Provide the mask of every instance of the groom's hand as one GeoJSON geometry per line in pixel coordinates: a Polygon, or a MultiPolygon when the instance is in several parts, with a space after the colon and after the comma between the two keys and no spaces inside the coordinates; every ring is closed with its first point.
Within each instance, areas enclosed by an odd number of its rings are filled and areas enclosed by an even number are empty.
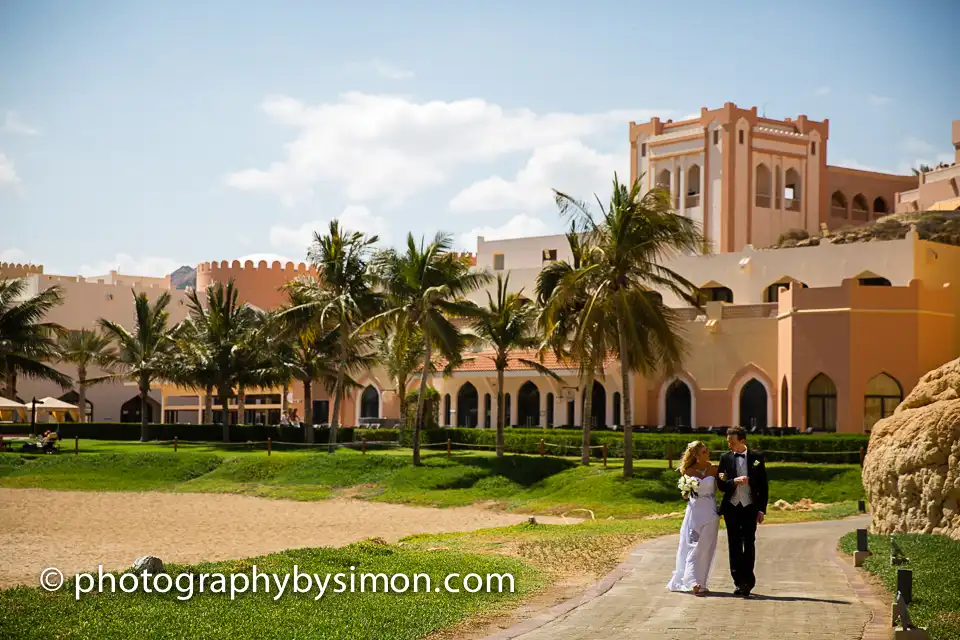
{"type": "Polygon", "coordinates": [[[742,476],[735,478],[734,482],[738,485],[747,485],[749,482],[749,478],[746,476],[742,476]]]}
{"type": "Polygon", "coordinates": [[[757,524],[759,525],[763,523],[764,521],[765,514],[762,512],[758,512],[757,517],[757,524]]]}

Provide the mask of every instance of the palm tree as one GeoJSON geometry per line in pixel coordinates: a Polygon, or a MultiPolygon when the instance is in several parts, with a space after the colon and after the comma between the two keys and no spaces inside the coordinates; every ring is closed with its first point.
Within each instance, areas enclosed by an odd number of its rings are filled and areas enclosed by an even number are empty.
{"type": "Polygon", "coordinates": [[[607,208],[601,202],[599,220],[595,220],[585,204],[561,192],[555,192],[561,215],[568,216],[583,236],[589,259],[564,283],[580,292],[584,303],[577,319],[580,325],[572,337],[574,344],[590,345],[599,359],[601,353],[614,352],[619,357],[623,400],[624,444],[625,452],[624,475],[632,475],[632,412],[630,377],[632,371],[648,374],[659,369],[670,370],[680,364],[685,347],[681,325],[676,314],[664,305],[657,290],[668,291],[694,305],[699,305],[697,286],[661,263],[668,257],[686,252],[699,251],[705,244],[697,222],[672,211],[668,194],[660,188],[641,194],[640,179],[630,187],[620,183],[615,173],[612,193],[607,208]]]}
{"type": "Polygon", "coordinates": [[[200,299],[196,290],[188,292],[190,314],[187,321],[193,325],[196,338],[204,345],[209,357],[209,381],[216,390],[222,412],[222,437],[224,442],[229,442],[229,399],[237,385],[242,371],[245,366],[242,345],[255,326],[256,312],[244,303],[239,302],[238,291],[232,278],[227,283],[217,282],[207,288],[205,305],[200,299]]]}
{"type": "Polygon", "coordinates": [[[397,395],[400,400],[400,416],[401,432],[406,426],[408,421],[406,395],[409,383],[420,366],[422,366],[425,349],[423,338],[418,327],[409,323],[406,317],[402,317],[390,328],[381,330],[378,352],[380,356],[380,362],[395,385],[397,395]]]}
{"type": "Polygon", "coordinates": [[[170,301],[170,294],[164,291],[151,306],[146,293],[137,294],[134,290],[135,314],[133,332],[120,325],[102,318],[99,323],[106,335],[115,342],[118,350],[116,364],[121,371],[121,375],[137,383],[141,402],[141,442],[148,440],[148,399],[152,382],[162,378],[169,369],[169,359],[174,345],[172,328],[168,327],[169,314],[166,309],[170,301]]]}
{"type": "Polygon", "coordinates": [[[423,421],[423,408],[427,379],[433,370],[432,359],[435,353],[451,363],[459,361],[466,340],[451,318],[476,318],[480,312],[479,307],[465,299],[466,295],[479,289],[492,278],[487,273],[474,271],[462,257],[451,251],[453,238],[448,234],[438,233],[430,244],[424,246],[422,239],[419,247],[412,234],[408,234],[406,250],[402,254],[391,248],[378,252],[372,264],[377,283],[388,296],[388,309],[361,326],[360,330],[381,328],[404,318],[410,325],[418,328],[423,338],[424,349],[413,439],[413,464],[421,465],[419,437],[423,421]]]}
{"type": "Polygon", "coordinates": [[[112,375],[117,354],[110,338],[98,330],[89,330],[84,328],[76,331],[71,331],[60,336],[59,345],[59,360],[77,367],[76,386],[80,411],[79,422],[86,422],[86,388],[114,379],[112,375]],[[92,378],[88,376],[92,367],[96,367],[109,374],[92,378]]]}
{"type": "Polygon", "coordinates": [[[925,173],[932,171],[933,167],[926,164],[922,163],[916,168],[911,169],[913,175],[918,176],[925,173]]]}
{"type": "Polygon", "coordinates": [[[308,298],[307,306],[318,310],[317,319],[321,326],[332,325],[337,334],[336,349],[337,375],[333,393],[334,401],[329,433],[330,453],[334,451],[340,419],[340,410],[350,363],[370,352],[370,340],[356,329],[381,310],[381,296],[374,290],[368,268],[368,263],[379,237],[346,231],[335,218],[330,223],[327,235],[314,234],[314,241],[308,252],[308,258],[318,271],[315,279],[304,279],[291,283],[292,288],[301,288],[308,298]]]}
{"type": "Polygon", "coordinates": [[[72,384],[71,378],[45,363],[57,359],[57,338],[64,330],[60,325],[44,321],[46,314],[64,301],[60,287],[52,287],[27,298],[22,299],[27,290],[27,281],[22,279],[0,281],[0,379],[4,384],[4,396],[12,401],[16,398],[18,376],[54,382],[64,388],[69,388],[72,384]]]}
{"type": "MultiPolygon", "coordinates": [[[[481,342],[492,348],[494,352],[493,360],[497,373],[497,433],[496,448],[497,456],[504,456],[504,372],[507,367],[510,354],[516,350],[528,350],[538,347],[541,342],[536,332],[537,307],[534,301],[523,296],[523,291],[509,294],[509,275],[505,278],[499,273],[497,279],[496,299],[488,290],[488,305],[474,321],[472,327],[475,334],[481,342]]],[[[544,374],[559,380],[559,376],[538,362],[527,359],[519,359],[520,362],[544,374]]]]}
{"type": "Polygon", "coordinates": [[[213,423],[212,412],[213,391],[215,382],[212,356],[207,344],[203,341],[195,325],[186,320],[175,328],[172,338],[174,342],[173,350],[177,357],[171,359],[164,378],[182,388],[203,391],[204,395],[204,405],[198,420],[199,424],[213,423]]]}

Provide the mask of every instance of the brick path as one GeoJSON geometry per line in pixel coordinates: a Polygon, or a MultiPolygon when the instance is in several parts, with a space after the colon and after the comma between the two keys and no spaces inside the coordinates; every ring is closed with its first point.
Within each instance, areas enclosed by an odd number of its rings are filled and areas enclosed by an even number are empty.
{"type": "Polygon", "coordinates": [[[757,585],[751,599],[735,598],[728,568],[726,535],[721,530],[716,561],[709,585],[714,595],[700,598],[687,594],[667,592],[665,586],[674,568],[678,538],[675,534],[639,545],[619,568],[579,599],[557,606],[548,613],[493,635],[487,640],[517,638],[524,640],[597,640],[620,638],[661,640],[703,638],[731,640],[802,639],[856,639],[882,637],[874,634],[885,629],[883,617],[890,615],[878,598],[873,597],[855,571],[844,569],[837,558],[836,543],[844,533],[867,525],[867,517],[837,521],[761,526],[758,531],[757,585]]]}

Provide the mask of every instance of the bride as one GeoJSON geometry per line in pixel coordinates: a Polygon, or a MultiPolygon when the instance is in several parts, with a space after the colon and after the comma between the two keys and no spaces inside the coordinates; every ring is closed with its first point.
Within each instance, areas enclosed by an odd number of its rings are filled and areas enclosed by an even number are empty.
{"type": "Polygon", "coordinates": [[[707,446],[699,440],[689,444],[682,458],[679,472],[700,481],[696,493],[689,496],[681,531],[675,571],[666,588],[672,591],[692,592],[699,597],[708,593],[707,584],[712,568],[717,544],[719,523],[715,494],[716,486],[717,467],[711,463],[707,446]]]}

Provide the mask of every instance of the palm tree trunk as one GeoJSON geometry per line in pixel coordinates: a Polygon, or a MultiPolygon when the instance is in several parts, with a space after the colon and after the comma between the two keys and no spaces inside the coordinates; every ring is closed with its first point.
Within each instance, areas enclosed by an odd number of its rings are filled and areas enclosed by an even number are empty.
{"type": "Polygon", "coordinates": [[[315,442],[315,433],[313,427],[312,404],[312,379],[303,381],[304,399],[304,442],[311,444],[315,442]]]}
{"type": "Polygon", "coordinates": [[[238,385],[238,424],[246,424],[245,415],[245,397],[244,395],[245,391],[243,385],[238,385]]]}
{"type": "Polygon", "coordinates": [[[229,442],[229,406],[228,402],[230,389],[220,386],[222,387],[218,387],[218,395],[221,406],[222,426],[222,442],[229,442]]]}
{"type": "Polygon", "coordinates": [[[498,394],[496,448],[496,455],[501,458],[504,454],[504,423],[505,419],[504,414],[505,410],[504,403],[504,393],[503,389],[504,379],[504,369],[498,365],[497,372],[497,384],[498,394]]]}
{"type": "Polygon", "coordinates": [[[8,399],[16,401],[17,391],[17,374],[13,372],[8,373],[6,378],[7,388],[7,397],[8,399]]]}
{"type": "Polygon", "coordinates": [[[417,401],[416,418],[414,426],[413,441],[413,463],[416,467],[421,465],[420,454],[420,435],[423,423],[423,412],[425,400],[425,391],[430,364],[431,346],[429,340],[425,337],[426,346],[423,366],[421,376],[420,387],[417,401]]]}
{"type": "Polygon", "coordinates": [[[402,441],[404,429],[406,428],[408,409],[407,411],[406,395],[407,379],[405,375],[397,377],[397,393],[400,403],[400,440],[402,441]]]}
{"type": "Polygon", "coordinates": [[[200,422],[203,424],[213,424],[213,389],[212,385],[208,385],[205,389],[204,406],[205,415],[200,422]]]}
{"type": "Polygon", "coordinates": [[[287,382],[284,382],[282,386],[281,405],[281,416],[287,415],[288,407],[287,397],[289,386],[287,382]]]}
{"type": "Polygon", "coordinates": [[[78,376],[78,383],[77,387],[79,411],[78,421],[81,423],[86,423],[86,382],[84,376],[78,376]]]}
{"type": "Polygon", "coordinates": [[[328,453],[334,453],[335,447],[337,440],[337,433],[340,420],[340,412],[343,393],[342,394],[345,374],[345,364],[342,361],[338,369],[337,379],[334,392],[335,394],[333,412],[329,430],[328,453]]]}
{"type": "Polygon", "coordinates": [[[140,388],[140,395],[141,405],[140,409],[141,417],[141,432],[140,441],[145,442],[149,440],[148,425],[148,408],[149,382],[141,379],[140,388]]]}
{"type": "Polygon", "coordinates": [[[582,426],[583,437],[582,442],[582,448],[581,465],[590,465],[590,439],[592,420],[592,394],[594,379],[594,375],[591,371],[585,379],[585,390],[583,395],[582,426]]]}
{"type": "Polygon", "coordinates": [[[624,454],[623,477],[631,477],[633,470],[633,454],[632,431],[633,423],[632,416],[631,393],[629,374],[630,369],[629,354],[627,347],[626,333],[622,316],[618,320],[619,347],[620,353],[622,400],[621,398],[622,419],[624,432],[623,439],[624,454]]]}

